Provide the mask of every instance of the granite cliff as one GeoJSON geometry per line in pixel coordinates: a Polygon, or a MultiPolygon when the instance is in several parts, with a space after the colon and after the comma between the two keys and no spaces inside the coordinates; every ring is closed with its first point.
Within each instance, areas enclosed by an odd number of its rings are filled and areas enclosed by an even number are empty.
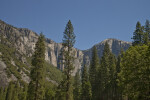
{"type": "MultiPolygon", "coordinates": [[[[4,22],[0,20],[0,36],[1,36],[6,40],[9,42],[4,44],[8,45],[6,44],[11,44],[12,47],[15,48],[15,49],[17,53],[15,53],[16,58],[25,65],[25,66],[30,68],[31,66],[30,62],[29,64],[27,58],[32,56],[32,55],[34,51],[35,44],[38,38],[38,34],[34,32],[31,30],[24,28],[17,28],[4,22]]],[[[59,56],[62,46],[62,44],[61,43],[57,43],[50,39],[46,38],[45,42],[46,44],[46,51],[45,58],[46,62],[60,69],[63,69],[59,62],[59,56]]],[[[102,55],[103,49],[105,42],[109,42],[108,43],[110,46],[111,51],[116,55],[118,55],[121,49],[121,48],[125,50],[129,48],[131,45],[131,43],[115,39],[107,39],[95,45],[98,51],[98,54],[100,58],[102,55]]],[[[75,51],[75,55],[74,55],[76,59],[75,58],[74,64],[75,68],[73,72],[73,74],[74,76],[78,69],[81,69],[83,63],[90,64],[91,55],[92,51],[92,48],[91,48],[87,50],[81,50],[74,48],[73,50],[75,51]]],[[[0,81],[3,83],[8,83],[4,81],[10,81],[10,79],[16,80],[15,74],[12,78],[7,79],[7,76],[5,72],[5,69],[8,67],[2,59],[1,57],[0,59],[0,81]]],[[[22,79],[24,80],[22,81],[29,82],[30,80],[30,79],[28,75],[27,76],[23,70],[22,72],[24,76],[22,79]]],[[[15,60],[14,62],[12,58],[11,64],[15,66],[15,60]]],[[[1,40],[0,38],[0,42],[3,42],[2,38],[1,40]]],[[[1,51],[0,50],[0,55],[2,55],[1,51]]],[[[24,68],[24,70],[28,71],[28,70],[24,68]]]]}

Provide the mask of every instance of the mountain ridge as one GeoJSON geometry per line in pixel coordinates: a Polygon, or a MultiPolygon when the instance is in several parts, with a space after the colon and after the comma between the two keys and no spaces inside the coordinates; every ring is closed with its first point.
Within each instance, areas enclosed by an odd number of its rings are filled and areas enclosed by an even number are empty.
{"type": "MultiPolygon", "coordinates": [[[[20,53],[17,55],[20,60],[24,65],[25,63],[27,67],[28,67],[32,66],[27,62],[27,58],[22,55],[24,55],[28,57],[31,57],[34,52],[34,48],[39,35],[35,32],[26,28],[17,28],[4,22],[0,20],[0,35],[3,35],[4,38],[9,41],[9,45],[10,43],[16,50],[16,51],[20,53]]],[[[46,43],[46,47],[45,60],[50,64],[62,70],[63,68],[64,70],[64,66],[61,65],[59,60],[60,54],[62,47],[62,43],[57,43],[54,41],[48,38],[46,38],[45,43],[46,43]]],[[[131,43],[116,39],[108,38],[110,39],[105,39],[105,40],[100,42],[100,43],[93,45],[97,47],[99,57],[101,57],[102,56],[103,48],[105,44],[107,41],[110,46],[111,51],[117,56],[122,48],[123,50],[127,50],[131,45],[131,43]]],[[[73,48],[74,52],[75,51],[74,55],[76,59],[75,58],[74,65],[75,67],[73,72],[72,75],[75,75],[76,72],[81,69],[83,64],[87,64],[89,67],[92,53],[92,48],[94,47],[92,47],[86,50],[81,50],[77,48],[73,48]]],[[[24,81],[28,81],[30,80],[25,80],[24,78],[24,81]]],[[[2,41],[1,39],[0,41],[2,41]]]]}

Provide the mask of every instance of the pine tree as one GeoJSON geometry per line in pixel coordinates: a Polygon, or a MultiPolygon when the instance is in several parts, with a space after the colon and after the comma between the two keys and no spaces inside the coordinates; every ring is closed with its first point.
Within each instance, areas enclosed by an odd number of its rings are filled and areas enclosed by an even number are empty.
{"type": "Polygon", "coordinates": [[[116,100],[116,96],[115,92],[117,83],[116,82],[116,76],[115,78],[116,70],[116,60],[115,56],[111,53],[109,59],[110,64],[109,67],[109,81],[110,79],[109,88],[110,88],[108,92],[109,94],[109,98],[112,98],[112,100],[116,100]]]}
{"type": "Polygon", "coordinates": [[[145,32],[148,33],[149,39],[150,41],[150,24],[149,20],[146,20],[145,25],[144,29],[145,27],[145,32]]]}
{"type": "Polygon", "coordinates": [[[150,40],[150,24],[149,20],[146,20],[144,28],[144,32],[145,30],[143,38],[144,44],[148,45],[148,44],[150,40]]]}
{"type": "Polygon", "coordinates": [[[7,87],[5,87],[3,94],[3,99],[1,100],[6,100],[7,91],[7,87]]]}
{"type": "Polygon", "coordinates": [[[100,62],[101,70],[100,74],[101,72],[101,82],[100,86],[101,84],[102,95],[101,93],[102,98],[100,99],[104,100],[105,100],[105,98],[109,96],[107,94],[108,84],[110,80],[109,79],[109,69],[108,71],[109,67],[109,57],[110,51],[108,43],[106,42],[104,47],[103,54],[103,55],[100,62]]]}
{"type": "Polygon", "coordinates": [[[111,52],[109,48],[109,46],[107,42],[106,41],[104,48],[103,55],[101,59],[100,65],[99,74],[101,80],[98,82],[100,82],[98,87],[102,88],[100,89],[102,90],[98,93],[101,97],[98,99],[106,100],[111,98],[113,100],[114,96],[115,88],[115,81],[116,83],[115,78],[116,60],[114,55],[111,52]]]}
{"type": "Polygon", "coordinates": [[[41,33],[36,44],[35,50],[32,61],[32,65],[33,67],[30,73],[31,77],[31,80],[28,87],[28,100],[43,100],[44,98],[44,89],[45,77],[44,72],[45,74],[45,65],[44,67],[45,59],[45,42],[44,44],[45,40],[44,37],[41,33]]]}
{"type": "Polygon", "coordinates": [[[20,89],[19,98],[19,100],[27,100],[27,90],[28,88],[26,83],[23,87],[23,88],[20,89]]]}
{"type": "MultiPolygon", "coordinates": [[[[60,84],[58,85],[55,98],[57,99],[55,100],[66,100],[66,87],[67,89],[65,80],[62,80],[60,84]]],[[[64,78],[63,77],[63,79],[64,79],[64,78]]]]}
{"type": "Polygon", "coordinates": [[[119,76],[119,74],[121,70],[121,59],[123,56],[124,51],[121,49],[121,51],[119,55],[118,56],[116,66],[115,79],[116,83],[115,84],[115,96],[116,100],[122,100],[122,89],[120,85],[119,87],[119,83],[118,83],[120,79],[119,76]]]}
{"type": "Polygon", "coordinates": [[[6,100],[12,100],[14,88],[14,86],[13,82],[10,82],[8,88],[7,89],[6,100]]]}
{"type": "Polygon", "coordinates": [[[14,87],[13,91],[12,100],[19,100],[18,98],[19,92],[20,94],[20,89],[18,81],[17,83],[16,81],[14,87]]]}
{"type": "Polygon", "coordinates": [[[75,37],[73,26],[70,20],[69,20],[67,24],[64,32],[63,43],[62,42],[63,48],[61,53],[62,55],[62,61],[64,65],[65,68],[64,71],[65,76],[63,80],[64,82],[62,83],[66,84],[66,89],[63,90],[65,90],[66,100],[72,100],[73,98],[73,91],[71,79],[71,74],[74,67],[73,68],[74,54],[72,49],[75,43],[75,37]]]}
{"type": "Polygon", "coordinates": [[[89,72],[89,78],[92,88],[92,99],[95,100],[96,96],[97,88],[97,83],[98,85],[97,80],[97,72],[99,65],[99,58],[97,52],[96,46],[94,46],[92,52],[92,58],[90,67],[89,72]]]}
{"type": "Polygon", "coordinates": [[[85,66],[83,67],[82,78],[82,89],[81,100],[91,100],[92,98],[91,83],[90,85],[89,78],[87,70],[87,67],[85,66]]]}
{"type": "Polygon", "coordinates": [[[80,100],[81,96],[81,83],[79,71],[78,71],[75,76],[74,81],[74,88],[73,92],[74,100],[80,100]]]}
{"type": "Polygon", "coordinates": [[[140,46],[143,42],[143,32],[144,28],[142,27],[140,22],[137,22],[136,27],[136,29],[133,34],[133,39],[132,37],[133,41],[133,43],[131,44],[136,45],[140,44],[140,46]]]}

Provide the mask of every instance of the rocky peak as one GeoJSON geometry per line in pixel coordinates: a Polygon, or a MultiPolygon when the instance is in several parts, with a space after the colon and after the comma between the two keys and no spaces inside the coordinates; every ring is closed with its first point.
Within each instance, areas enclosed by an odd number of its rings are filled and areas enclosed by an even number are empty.
{"type": "MultiPolygon", "coordinates": [[[[105,40],[93,46],[96,46],[98,52],[98,56],[101,57],[102,57],[103,53],[104,46],[106,42],[109,44],[110,49],[114,55],[115,53],[116,57],[120,52],[122,48],[124,51],[126,50],[131,46],[131,42],[128,42],[116,39],[110,38],[109,39],[105,39],[105,40]]],[[[83,61],[89,65],[91,59],[92,53],[92,48],[94,47],[91,48],[87,50],[85,50],[83,51],[84,55],[84,60],[83,61]]]]}

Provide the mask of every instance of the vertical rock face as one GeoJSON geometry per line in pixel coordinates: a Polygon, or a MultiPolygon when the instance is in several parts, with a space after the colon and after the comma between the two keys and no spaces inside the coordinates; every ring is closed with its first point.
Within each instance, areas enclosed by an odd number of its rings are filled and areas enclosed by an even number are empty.
{"type": "MultiPolygon", "coordinates": [[[[106,42],[109,44],[110,49],[114,55],[115,53],[116,57],[120,52],[122,48],[125,52],[131,45],[131,44],[132,43],[123,41],[116,39],[109,38],[111,39],[107,39],[95,45],[97,49],[98,55],[100,58],[102,57],[103,53],[104,46],[106,42]]],[[[91,48],[87,50],[85,50],[83,51],[84,55],[84,62],[88,64],[89,65],[92,54],[92,48],[94,47],[91,48]]]]}
{"type": "MultiPolygon", "coordinates": [[[[29,57],[31,57],[34,51],[35,45],[38,39],[38,34],[30,30],[22,28],[17,28],[7,24],[4,22],[0,20],[0,35],[3,35],[3,37],[10,41],[12,41],[11,42],[20,54],[25,55],[29,57]]],[[[59,56],[61,51],[62,45],[61,43],[57,43],[51,40],[46,38],[45,43],[46,43],[46,47],[45,60],[49,63],[61,69],[63,69],[59,62],[59,56]]],[[[107,39],[95,45],[98,51],[98,54],[100,58],[102,55],[103,50],[105,42],[109,42],[108,43],[110,46],[111,51],[116,55],[118,55],[122,47],[125,50],[129,48],[131,45],[131,43],[122,41],[121,40],[113,39],[107,39]]],[[[82,51],[75,48],[73,49],[75,53],[74,54],[76,55],[74,55],[76,59],[75,58],[74,64],[75,68],[73,72],[73,74],[74,76],[78,69],[81,69],[83,63],[86,63],[88,66],[90,63],[91,56],[92,50],[92,48],[87,50],[84,50],[82,51]]]]}

